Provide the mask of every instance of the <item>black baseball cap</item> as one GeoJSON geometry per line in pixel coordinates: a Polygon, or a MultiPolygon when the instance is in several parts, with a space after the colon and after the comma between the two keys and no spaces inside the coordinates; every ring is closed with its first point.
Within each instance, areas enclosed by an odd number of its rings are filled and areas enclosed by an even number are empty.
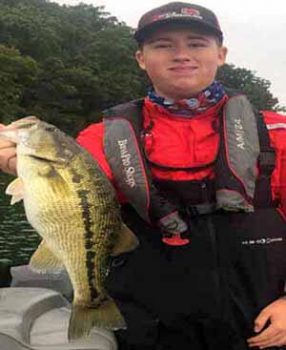
{"type": "Polygon", "coordinates": [[[210,33],[215,35],[221,43],[223,40],[223,34],[216,16],[212,11],[204,7],[194,4],[179,2],[171,2],[151,10],[146,13],[140,18],[137,29],[135,32],[134,37],[138,43],[143,43],[150,35],[163,26],[168,24],[189,25],[195,28],[200,28],[205,30],[210,33]]]}

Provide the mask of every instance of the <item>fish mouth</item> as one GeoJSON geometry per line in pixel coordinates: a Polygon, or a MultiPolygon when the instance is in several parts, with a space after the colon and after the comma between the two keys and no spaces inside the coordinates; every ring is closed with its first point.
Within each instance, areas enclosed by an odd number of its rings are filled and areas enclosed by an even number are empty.
{"type": "Polygon", "coordinates": [[[0,138],[2,138],[12,142],[16,144],[20,142],[19,135],[19,131],[24,129],[28,129],[33,126],[40,122],[40,121],[37,117],[31,116],[27,116],[29,117],[22,118],[11,123],[6,126],[0,129],[0,138]]]}
{"type": "Polygon", "coordinates": [[[8,128],[8,126],[0,129],[0,139],[3,139],[11,142],[17,144],[18,142],[18,134],[17,129],[13,128],[8,128]]]}

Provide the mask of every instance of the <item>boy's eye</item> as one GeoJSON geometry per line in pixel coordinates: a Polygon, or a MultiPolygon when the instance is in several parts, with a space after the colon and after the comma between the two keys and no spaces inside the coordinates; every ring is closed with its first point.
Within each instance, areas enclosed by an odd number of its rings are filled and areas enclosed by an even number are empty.
{"type": "MultiPolygon", "coordinates": [[[[155,49],[169,49],[176,48],[176,43],[174,43],[167,41],[155,41],[151,43],[150,42],[150,46],[155,49]]],[[[194,40],[185,43],[186,47],[192,48],[194,49],[199,48],[203,48],[208,46],[208,44],[204,41],[192,41],[194,40]]]]}
{"type": "Polygon", "coordinates": [[[173,46],[169,43],[156,43],[152,46],[155,48],[169,48],[173,46]]]}
{"type": "Polygon", "coordinates": [[[197,48],[201,47],[205,47],[206,45],[206,43],[202,42],[190,42],[189,45],[189,47],[197,48]]]}

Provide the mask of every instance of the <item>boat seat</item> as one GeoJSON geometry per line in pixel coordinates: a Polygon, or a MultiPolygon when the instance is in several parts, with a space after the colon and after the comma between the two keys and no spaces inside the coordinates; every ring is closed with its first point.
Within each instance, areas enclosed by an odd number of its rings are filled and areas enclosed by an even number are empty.
{"type": "Polygon", "coordinates": [[[73,291],[71,283],[68,275],[65,270],[55,273],[51,272],[41,273],[36,272],[27,265],[22,265],[18,266],[12,266],[10,270],[11,275],[12,279],[11,283],[11,287],[37,287],[51,289],[55,290],[61,294],[70,301],[72,300],[73,291]]]}
{"type": "Polygon", "coordinates": [[[70,303],[58,292],[50,289],[42,288],[18,287],[13,287],[9,288],[0,288],[0,346],[1,350],[100,350],[116,350],[117,346],[115,338],[112,332],[94,327],[88,337],[69,342],[67,338],[67,332],[70,315],[70,303]]]}

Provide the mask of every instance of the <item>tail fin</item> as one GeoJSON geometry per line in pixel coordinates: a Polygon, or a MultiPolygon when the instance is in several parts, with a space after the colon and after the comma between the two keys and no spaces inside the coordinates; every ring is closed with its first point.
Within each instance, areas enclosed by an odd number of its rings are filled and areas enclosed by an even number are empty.
{"type": "Polygon", "coordinates": [[[84,307],[76,305],[73,306],[70,319],[68,333],[68,340],[74,340],[82,337],[86,337],[89,335],[90,331],[93,326],[106,329],[113,330],[121,329],[126,327],[125,321],[119,310],[113,300],[108,300],[103,303],[97,308],[84,307]]]}

